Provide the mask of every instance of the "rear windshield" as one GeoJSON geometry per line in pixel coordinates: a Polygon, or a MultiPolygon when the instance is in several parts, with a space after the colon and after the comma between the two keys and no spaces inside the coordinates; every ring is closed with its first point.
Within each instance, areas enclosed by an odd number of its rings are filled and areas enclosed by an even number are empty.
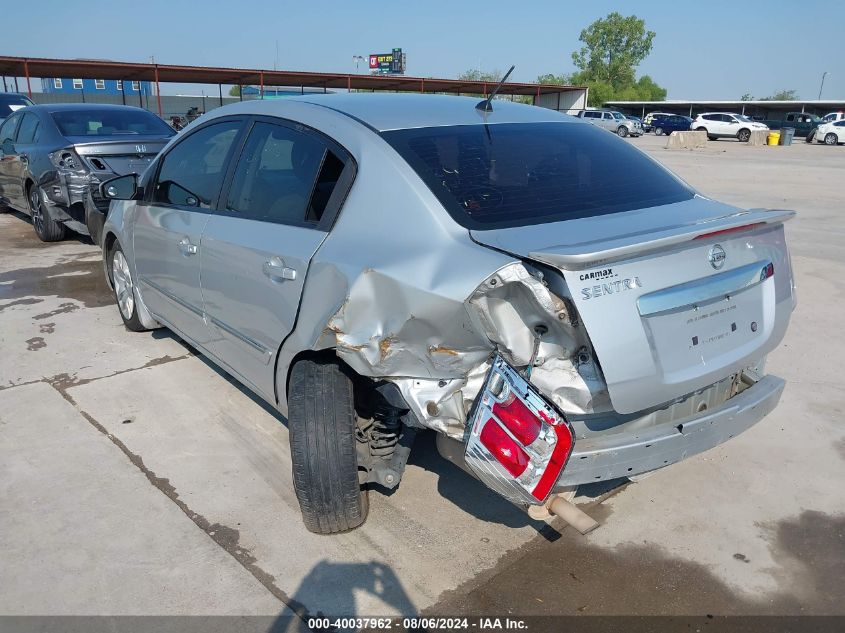
{"type": "Polygon", "coordinates": [[[16,110],[33,104],[30,100],[22,96],[16,95],[0,95],[0,119],[6,118],[16,110]]]}
{"type": "Polygon", "coordinates": [[[577,122],[493,124],[408,129],[386,132],[382,135],[414,169],[458,223],[469,229],[490,229],[537,224],[596,216],[672,203],[693,198],[694,192],[681,181],[627,142],[596,126],[577,122]]]}
{"type": "Polygon", "coordinates": [[[84,136],[101,137],[131,135],[147,135],[170,136],[175,133],[166,123],[156,116],[142,110],[126,109],[119,109],[97,110],[72,110],[51,112],[51,115],[63,136],[84,136]]]}

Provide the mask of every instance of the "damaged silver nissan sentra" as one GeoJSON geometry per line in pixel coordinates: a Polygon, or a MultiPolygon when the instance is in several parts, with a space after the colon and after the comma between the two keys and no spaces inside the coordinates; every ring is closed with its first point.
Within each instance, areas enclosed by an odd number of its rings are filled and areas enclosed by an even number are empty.
{"type": "Polygon", "coordinates": [[[169,143],[141,177],[127,175],[102,184],[102,195],[113,200],[104,231],[104,264],[126,326],[132,330],[167,326],[288,417],[294,482],[306,525],[313,532],[332,533],[354,528],[365,520],[369,485],[397,486],[418,428],[437,431],[439,451],[510,501],[535,512],[578,484],[644,474],[708,449],[750,428],[776,406],[785,383],[763,372],[764,357],[782,340],[795,304],[792,269],[782,226],[792,211],[737,209],[704,197],[624,140],[570,116],[538,107],[447,96],[348,94],[237,103],[210,112],[169,143]]]}

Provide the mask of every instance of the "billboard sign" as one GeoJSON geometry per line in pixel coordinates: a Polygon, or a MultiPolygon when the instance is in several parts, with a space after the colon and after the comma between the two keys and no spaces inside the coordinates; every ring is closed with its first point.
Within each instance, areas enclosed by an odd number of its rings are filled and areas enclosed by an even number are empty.
{"type": "Polygon", "coordinates": [[[374,73],[395,74],[401,74],[405,72],[405,55],[400,48],[394,48],[391,53],[373,54],[369,54],[369,67],[374,73]]]}

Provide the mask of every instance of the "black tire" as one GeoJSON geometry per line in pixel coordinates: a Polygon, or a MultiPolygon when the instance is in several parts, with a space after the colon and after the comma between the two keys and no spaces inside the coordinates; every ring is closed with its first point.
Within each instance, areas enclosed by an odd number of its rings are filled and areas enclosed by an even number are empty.
{"type": "Polygon", "coordinates": [[[622,125],[618,127],[617,132],[618,136],[623,137],[621,138],[627,137],[629,133],[627,128],[623,125],[622,125]]]}
{"type": "Polygon", "coordinates": [[[824,138],[824,144],[830,146],[834,146],[838,144],[838,136],[834,133],[827,133],[824,138]]]}
{"type": "Polygon", "coordinates": [[[656,129],[655,127],[655,134],[656,136],[660,136],[663,135],[663,130],[661,127],[657,127],[656,129]]]}
{"type": "Polygon", "coordinates": [[[137,298],[134,292],[134,282],[131,277],[131,273],[128,269],[128,264],[123,272],[115,270],[116,264],[120,269],[119,259],[123,257],[123,262],[127,262],[119,242],[115,241],[108,255],[109,275],[112,282],[113,291],[119,312],[125,326],[129,330],[135,332],[142,332],[148,330],[141,322],[138,316],[137,298]],[[127,307],[123,294],[124,290],[128,293],[126,297],[131,296],[131,307],[127,307]],[[124,278],[128,278],[129,286],[125,286],[124,278]]]}
{"type": "Polygon", "coordinates": [[[808,143],[812,144],[813,143],[817,128],[813,128],[807,135],[805,138],[805,142],[808,143]]]}
{"type": "Polygon", "coordinates": [[[64,224],[59,223],[52,219],[44,205],[41,196],[38,186],[32,184],[28,191],[28,198],[32,223],[36,234],[42,242],[54,242],[64,240],[67,230],[64,224]]]}
{"type": "Polygon", "coordinates": [[[752,132],[748,129],[744,128],[737,131],[737,139],[741,142],[748,142],[752,132]]]}
{"type": "Polygon", "coordinates": [[[356,423],[352,381],[337,363],[326,360],[303,359],[296,363],[291,371],[289,386],[289,432],[293,470],[293,482],[305,526],[309,531],[319,534],[333,534],[349,531],[363,524],[368,512],[367,492],[359,485],[355,435],[356,423]]]}

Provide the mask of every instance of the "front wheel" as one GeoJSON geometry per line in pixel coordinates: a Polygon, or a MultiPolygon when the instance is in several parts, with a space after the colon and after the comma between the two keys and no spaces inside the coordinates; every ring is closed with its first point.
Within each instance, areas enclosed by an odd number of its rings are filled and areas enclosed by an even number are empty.
{"type": "Polygon", "coordinates": [[[746,129],[741,129],[737,134],[737,139],[741,142],[748,142],[751,134],[750,130],[746,129]]]}
{"type": "Polygon", "coordinates": [[[306,528],[313,533],[332,534],[349,531],[363,524],[368,512],[367,492],[360,487],[356,446],[356,418],[352,379],[337,362],[326,359],[302,359],[291,370],[289,386],[289,412],[288,421],[294,486],[306,528]]]}
{"type": "Polygon", "coordinates": [[[32,223],[36,234],[41,241],[50,242],[61,241],[66,235],[66,229],[65,225],[55,221],[49,214],[45,208],[37,185],[33,184],[30,188],[29,193],[29,204],[32,223]]]}
{"type": "Polygon", "coordinates": [[[663,130],[661,127],[657,127],[656,129],[655,127],[655,134],[656,136],[660,136],[663,135],[663,130]]]}
{"type": "Polygon", "coordinates": [[[136,297],[134,290],[134,284],[128,262],[119,243],[115,243],[109,254],[110,260],[109,270],[115,297],[123,323],[128,330],[137,332],[146,331],[138,316],[138,309],[136,297]]]}
{"type": "Polygon", "coordinates": [[[629,133],[627,127],[623,126],[619,126],[617,130],[617,132],[618,136],[623,137],[621,138],[627,137],[629,133]]]}
{"type": "Polygon", "coordinates": [[[833,133],[827,133],[824,138],[824,144],[831,146],[837,145],[838,141],[837,135],[833,133]]]}

